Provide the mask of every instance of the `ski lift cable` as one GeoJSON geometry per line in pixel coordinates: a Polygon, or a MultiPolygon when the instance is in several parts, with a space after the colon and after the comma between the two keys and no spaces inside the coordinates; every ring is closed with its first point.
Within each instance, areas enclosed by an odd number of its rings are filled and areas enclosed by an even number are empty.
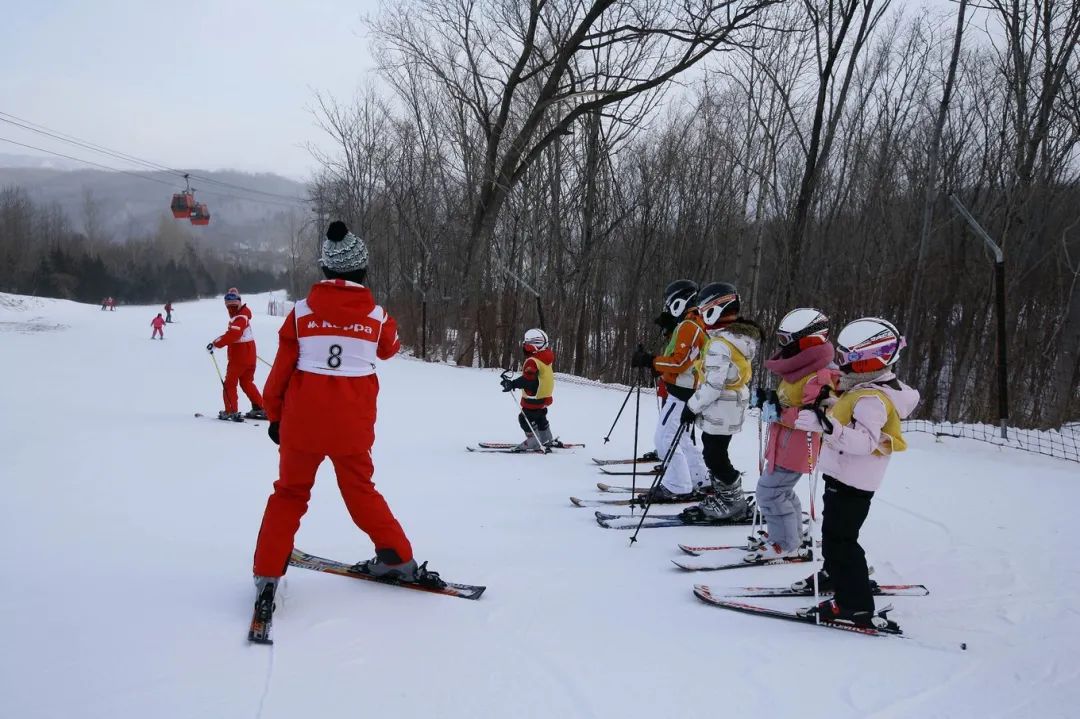
{"type": "MultiPolygon", "coordinates": [[[[126,170],[51,150],[13,140],[9,138],[0,137],[0,141],[6,142],[14,145],[78,162],[112,172],[116,172],[167,186],[171,188],[175,188],[175,183],[170,181],[148,176],[137,171],[126,170]]],[[[237,200],[291,208],[295,209],[296,205],[255,198],[242,197],[217,190],[198,190],[204,194],[221,197],[226,197],[237,200]]]]}
{"type": "Polygon", "coordinates": [[[0,141],[6,142],[11,144],[49,154],[94,166],[105,170],[123,173],[137,178],[147,180],[168,186],[173,187],[175,183],[151,177],[135,172],[112,167],[99,163],[34,146],[6,138],[0,136],[0,141]]]}
{"type": "Polygon", "coordinates": [[[250,188],[194,173],[189,173],[116,150],[52,129],[6,112],[0,111],[0,121],[17,126],[30,131],[47,136],[123,160],[136,163],[159,171],[172,173],[181,177],[188,175],[194,178],[244,192],[266,196],[281,200],[298,203],[305,203],[310,201],[302,198],[250,188]]]}

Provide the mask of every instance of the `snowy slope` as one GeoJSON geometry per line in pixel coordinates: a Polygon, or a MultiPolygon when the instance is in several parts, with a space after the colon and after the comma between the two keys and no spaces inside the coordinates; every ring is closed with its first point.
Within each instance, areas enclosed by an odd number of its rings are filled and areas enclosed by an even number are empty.
{"type": "MultiPolygon", "coordinates": [[[[247,645],[245,634],[253,594],[249,564],[261,513],[276,472],[276,451],[260,428],[192,418],[219,409],[219,383],[203,346],[226,327],[226,313],[218,300],[179,305],[163,343],[148,340],[155,308],[123,307],[112,313],[73,303],[0,295],[0,472],[7,495],[0,504],[0,534],[8,551],[0,561],[1,717],[652,717],[1074,717],[1080,698],[1075,527],[1080,481],[1077,465],[968,442],[911,435],[911,450],[894,461],[864,532],[879,581],[927,583],[931,597],[894,599],[897,618],[910,636],[948,648],[967,641],[968,652],[893,639],[877,640],[730,613],[701,604],[690,592],[691,585],[785,584],[805,574],[805,565],[707,574],[684,574],[670,565],[678,543],[730,543],[743,538],[740,528],[652,529],[631,549],[627,533],[599,529],[590,510],[571,508],[567,495],[591,497],[598,477],[588,457],[629,455],[632,434],[626,416],[607,448],[600,443],[623,397],[620,391],[562,383],[551,415],[556,433],[590,448],[558,456],[474,455],[463,447],[481,439],[518,440],[515,411],[492,371],[452,368],[399,359],[383,365],[375,476],[420,555],[451,580],[488,584],[488,594],[475,603],[291,570],[286,605],[277,612],[274,648],[247,645]]],[[[371,545],[351,526],[326,463],[298,538],[298,546],[322,556],[357,560],[371,555],[371,545]]],[[[264,298],[250,298],[261,357],[272,358],[279,319],[263,316],[264,298]]],[[[754,477],[756,437],[753,425],[733,442],[736,463],[754,477]]],[[[643,402],[642,438],[651,437],[654,410],[643,402]]],[[[771,600],[775,606],[798,607],[803,600],[771,600]]]]}

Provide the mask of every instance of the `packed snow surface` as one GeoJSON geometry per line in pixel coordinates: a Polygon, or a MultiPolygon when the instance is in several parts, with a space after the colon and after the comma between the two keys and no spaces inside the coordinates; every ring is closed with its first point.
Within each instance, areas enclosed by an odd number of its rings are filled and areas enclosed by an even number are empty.
{"type": "MultiPolygon", "coordinates": [[[[239,425],[192,417],[221,409],[220,384],[204,345],[224,330],[228,319],[219,299],[178,305],[164,342],[149,340],[155,307],[119,307],[114,313],[75,303],[0,295],[0,466],[5,494],[2,511],[0,716],[16,718],[332,717],[1069,717],[1080,707],[1080,568],[1075,547],[1080,466],[972,442],[912,434],[910,450],[894,459],[863,533],[880,582],[928,584],[931,596],[891,598],[897,619],[912,640],[870,638],[728,612],[697,601],[691,586],[784,585],[806,574],[806,564],[690,575],[672,566],[678,544],[735,544],[746,535],[742,527],[644,530],[636,547],[628,547],[629,532],[599,529],[590,510],[572,508],[566,497],[599,498],[591,457],[630,456],[633,404],[606,447],[601,440],[625,395],[607,388],[560,383],[551,416],[556,434],[589,447],[555,456],[469,454],[464,447],[480,440],[519,440],[512,399],[499,391],[497,372],[435,365],[399,358],[382,365],[375,478],[418,550],[447,580],[488,585],[482,600],[470,602],[293,569],[276,619],[274,648],[247,644],[246,633],[253,596],[250,562],[261,514],[276,475],[277,455],[262,422],[239,425]]],[[[311,553],[352,562],[372,556],[372,545],[350,522],[326,462],[296,543],[311,553]]],[[[260,357],[272,360],[280,318],[265,316],[266,297],[251,297],[260,357]]],[[[732,443],[735,460],[752,484],[757,472],[755,422],[732,443]]],[[[646,396],[641,406],[643,444],[652,436],[656,400],[646,396]]],[[[762,599],[759,603],[795,609],[806,599],[762,599]]]]}

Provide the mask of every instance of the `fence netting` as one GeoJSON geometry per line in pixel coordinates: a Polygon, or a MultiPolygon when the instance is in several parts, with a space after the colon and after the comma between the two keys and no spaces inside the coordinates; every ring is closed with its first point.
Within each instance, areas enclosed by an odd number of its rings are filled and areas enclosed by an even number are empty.
{"type": "Polygon", "coordinates": [[[1008,427],[1007,438],[1002,438],[999,427],[983,424],[969,424],[923,420],[908,420],[903,422],[903,430],[909,432],[923,432],[939,437],[965,438],[980,441],[999,446],[1008,447],[1075,462],[1080,462],[1080,423],[1070,423],[1058,430],[1031,430],[1008,427]]]}

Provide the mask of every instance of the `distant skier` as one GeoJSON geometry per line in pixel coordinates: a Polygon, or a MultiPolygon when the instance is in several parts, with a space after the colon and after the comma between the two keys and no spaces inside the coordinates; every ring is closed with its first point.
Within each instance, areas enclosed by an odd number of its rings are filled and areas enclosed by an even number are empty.
{"type": "Polygon", "coordinates": [[[164,308],[166,315],[165,322],[172,323],[172,314],[173,306],[170,300],[165,304],[164,308]]]}
{"type": "Polygon", "coordinates": [[[761,407],[762,421],[768,423],[768,438],[765,454],[766,469],[757,482],[756,501],[768,528],[768,536],[760,548],[746,555],[747,561],[809,554],[803,543],[801,502],[793,489],[802,475],[811,471],[820,450],[820,429],[807,431],[795,428],[800,409],[817,401],[823,390],[833,386],[838,372],[831,368],[834,349],[828,338],[828,317],[815,308],[798,308],[783,317],[776,333],[780,346],[777,352],[765,362],[765,368],[782,378],[775,393],[767,399],[760,391],[756,405],[761,407]]]}
{"type": "Polygon", "coordinates": [[[253,567],[258,599],[272,598],[279,579],[285,573],[301,518],[305,513],[318,466],[329,456],[337,476],[338,485],[351,518],[375,545],[375,558],[355,565],[354,570],[405,581],[436,581],[437,575],[417,566],[409,540],[374,483],[371,450],[374,442],[378,391],[376,360],[393,358],[400,346],[395,320],[375,301],[370,290],[361,284],[365,280],[368,256],[363,240],[349,232],[343,222],[331,222],[322,247],[321,264],[326,280],[313,285],[306,299],[298,301],[279,329],[279,347],[265,390],[270,439],[280,446],[279,477],[267,502],[255,550],[253,567]]]}
{"type": "Polygon", "coordinates": [[[541,329],[533,328],[524,333],[522,348],[525,358],[520,376],[512,380],[505,376],[500,382],[504,393],[519,388],[522,392],[518,417],[519,425],[526,435],[526,439],[516,447],[515,451],[540,451],[542,447],[551,447],[554,442],[547,416],[549,407],[552,403],[555,383],[553,368],[555,357],[547,334],[541,329]]]}
{"type": "Polygon", "coordinates": [[[745,411],[749,403],[752,363],[757,354],[762,335],[762,329],[751,320],[739,317],[740,299],[736,288],[727,282],[706,284],[698,293],[699,311],[709,336],[703,363],[704,377],[694,394],[683,407],[681,421],[688,425],[700,421],[703,429],[701,436],[703,458],[709,470],[714,494],[697,506],[704,517],[716,520],[740,518],[747,514],[748,505],[743,495],[741,473],[732,465],[728,450],[733,435],[741,430],[745,411]]]}
{"type": "Polygon", "coordinates": [[[103,311],[107,310],[108,306],[109,299],[106,297],[102,299],[101,304],[101,311],[103,311]]]}
{"type": "MultiPolygon", "coordinates": [[[[631,361],[631,367],[650,367],[662,376],[666,392],[654,436],[657,453],[661,459],[666,457],[680,425],[683,407],[694,393],[700,381],[699,365],[708,338],[697,309],[697,284],[688,280],[677,280],[668,285],[664,293],[663,311],[670,319],[660,320],[675,326],[664,355],[656,357],[639,346],[631,361]]],[[[684,431],[670,459],[669,465],[661,483],[657,485],[649,497],[650,501],[667,502],[690,496],[709,484],[708,472],[700,453],[692,443],[690,432],[684,431]]]]}
{"type": "Polygon", "coordinates": [[[228,347],[228,364],[223,386],[224,411],[219,412],[218,418],[223,420],[242,421],[243,417],[238,410],[237,384],[244,392],[253,407],[245,416],[255,419],[265,419],[267,415],[262,408],[263,400],[254,381],[257,357],[255,341],[251,326],[252,314],[236,288],[231,288],[224,296],[224,303],[230,316],[230,322],[226,333],[207,344],[206,349],[211,353],[217,348],[228,347]]]}
{"type": "MultiPolygon", "coordinates": [[[[906,344],[896,327],[886,320],[869,316],[849,323],[837,335],[837,356],[842,374],[837,385],[837,398],[827,412],[822,408],[801,411],[795,426],[802,430],[825,433],[819,464],[825,482],[822,533],[824,567],[818,585],[833,589],[834,598],[804,612],[808,614],[820,613],[825,620],[884,628],[892,624],[884,617],[875,615],[873,592],[864,551],[857,540],[873,496],[880,487],[892,454],[907,449],[900,422],[912,413],[920,398],[919,392],[899,381],[891,370],[906,344]]],[[[813,583],[813,575],[795,584],[805,588],[813,583]]]]}
{"type": "Polygon", "coordinates": [[[151,325],[153,327],[153,331],[151,339],[159,338],[163,340],[164,339],[163,330],[166,320],[164,320],[161,313],[158,313],[156,317],[152,320],[151,325]]]}
{"type": "Polygon", "coordinates": [[[106,301],[109,311],[115,311],[116,304],[114,298],[110,296],[106,301]]]}

